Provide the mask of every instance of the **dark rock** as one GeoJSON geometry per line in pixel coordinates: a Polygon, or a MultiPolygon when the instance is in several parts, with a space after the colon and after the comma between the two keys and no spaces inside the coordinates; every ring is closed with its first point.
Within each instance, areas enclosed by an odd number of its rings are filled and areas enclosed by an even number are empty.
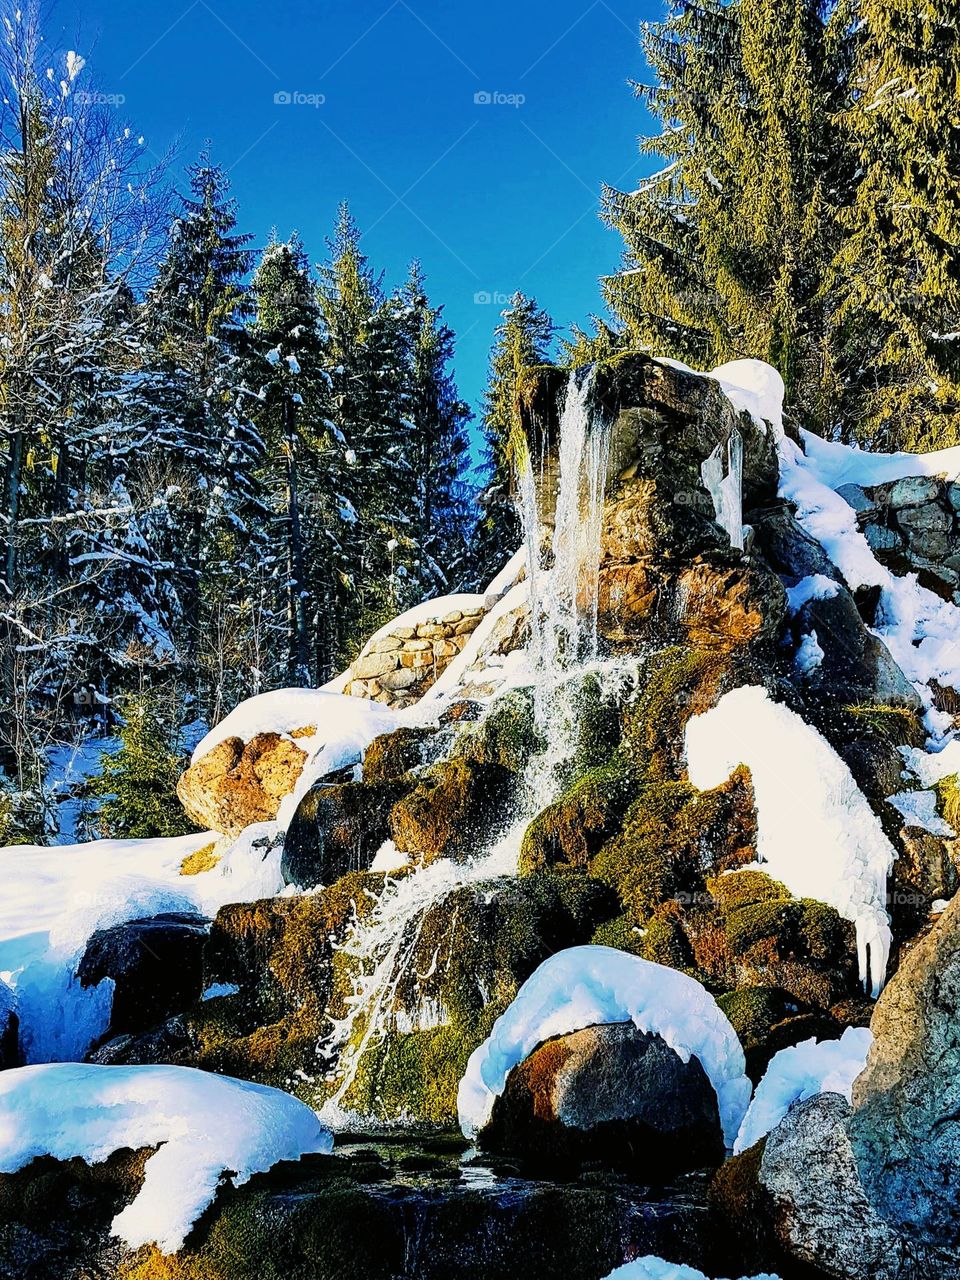
{"type": "Polygon", "coordinates": [[[194,915],[167,914],[130,922],[95,932],[88,942],[76,973],[82,987],[92,987],[109,977],[115,984],[108,1037],[143,1031],[185,1009],[199,998],[203,988],[203,958],[210,921],[194,915]]]}
{"type": "MultiPolygon", "coordinates": [[[[838,1094],[822,1094],[796,1104],[766,1140],[758,1179],[772,1200],[775,1231],[783,1248],[800,1260],[842,1280],[955,1280],[960,1276],[960,1254],[927,1246],[911,1239],[906,1231],[882,1217],[867,1196],[845,1126],[850,1116],[850,1105],[838,1094]]],[[[878,1176],[885,1172],[882,1164],[875,1169],[878,1176]]]]}
{"type": "Polygon", "coordinates": [[[875,500],[869,496],[861,486],[851,483],[838,486],[837,492],[856,512],[859,520],[865,521],[875,515],[879,509],[875,500]]]}
{"type": "Polygon", "coordinates": [[[839,572],[821,545],[804,530],[790,508],[784,503],[777,503],[752,515],[756,546],[776,572],[789,579],[798,580],[809,576],[820,575],[833,579],[839,579],[839,572]]]}
{"type": "Polygon", "coordinates": [[[724,1150],[716,1094],[701,1064],[694,1056],[685,1064],[660,1036],[639,1031],[632,1023],[592,1027],[545,1042],[510,1073],[503,1094],[496,1100],[490,1122],[478,1137],[481,1149],[513,1155],[531,1165],[554,1168],[598,1161],[608,1167],[628,1170],[644,1180],[665,1180],[684,1170],[721,1162],[724,1150]]]}
{"type": "Polygon", "coordinates": [[[301,800],[284,840],[281,869],[285,882],[305,888],[331,884],[347,873],[368,870],[379,849],[390,836],[390,809],[416,785],[402,778],[377,783],[351,782],[332,786],[320,784],[312,788],[301,800]]]}
{"type": "Polygon", "coordinates": [[[808,601],[797,614],[796,627],[799,634],[815,633],[824,655],[820,664],[807,677],[806,684],[811,691],[820,693],[832,703],[868,703],[901,706],[918,710],[922,707],[918,695],[883,643],[866,628],[851,594],[841,586],[833,596],[808,601]]]}
{"type": "Polygon", "coordinates": [[[934,501],[941,496],[942,483],[937,477],[921,475],[903,478],[893,483],[889,489],[888,504],[895,508],[904,508],[920,506],[934,501]]]}
{"type": "Polygon", "coordinates": [[[880,998],[871,1025],[875,1036],[865,1070],[854,1086],[854,1113],[847,1128],[867,1197],[878,1213],[907,1237],[928,1246],[957,1247],[960,1242],[960,1202],[955,1191],[960,1182],[960,898],[955,898],[928,935],[910,949],[880,998]]]}
{"type": "Polygon", "coordinates": [[[873,524],[867,526],[864,532],[867,542],[873,551],[879,553],[900,550],[904,546],[903,538],[896,530],[883,525],[873,524]]]}
{"type": "Polygon", "coordinates": [[[191,1065],[198,1047],[190,1033],[188,1020],[182,1015],[178,1015],[144,1032],[120,1035],[105,1041],[87,1055],[87,1061],[100,1065],[149,1065],[162,1063],[173,1065],[191,1065]]]}
{"type": "Polygon", "coordinates": [[[21,1065],[21,1057],[19,1047],[19,1020],[16,1013],[10,1008],[6,1009],[0,1004],[0,1071],[21,1065]]]}
{"type": "Polygon", "coordinates": [[[392,782],[422,767],[430,761],[436,753],[438,734],[434,729],[414,728],[402,728],[376,738],[368,747],[363,759],[363,782],[369,784],[392,782]]]}

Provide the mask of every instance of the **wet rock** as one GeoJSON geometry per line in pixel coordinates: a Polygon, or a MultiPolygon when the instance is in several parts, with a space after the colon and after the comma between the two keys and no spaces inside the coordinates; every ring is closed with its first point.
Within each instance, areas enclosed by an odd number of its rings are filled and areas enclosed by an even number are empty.
{"type": "Polygon", "coordinates": [[[837,1094],[823,1094],[794,1105],[777,1128],[767,1137],[758,1180],[771,1198],[775,1230],[782,1247],[793,1256],[841,1280],[955,1280],[960,1274],[960,1254],[919,1244],[879,1214],[866,1193],[845,1126],[851,1113],[848,1102],[837,1094]]]}
{"type": "Polygon", "coordinates": [[[875,1039],[864,1071],[854,1087],[854,1113],[847,1128],[867,1197],[878,1212],[906,1236],[925,1245],[956,1247],[960,1242],[960,1203],[955,1193],[960,1177],[960,904],[956,897],[927,936],[914,945],[882,994],[871,1023],[875,1039]]]}
{"type": "Polygon", "coordinates": [[[809,576],[820,575],[833,579],[839,579],[839,573],[822,546],[805,531],[790,508],[782,503],[770,506],[752,515],[756,545],[773,570],[787,578],[798,580],[809,576]]]}
{"type": "Polygon", "coordinates": [[[82,987],[90,987],[110,978],[115,984],[108,1036],[140,1032],[187,1008],[199,998],[203,987],[203,959],[210,922],[198,916],[168,914],[130,922],[95,932],[88,942],[76,972],[82,987]]]}
{"type": "Polygon", "coordinates": [[[238,738],[230,738],[215,747],[184,772],[178,783],[177,794],[188,816],[203,829],[214,830],[235,838],[249,825],[275,820],[283,799],[295,789],[307,755],[290,736],[263,732],[246,743],[238,738]]]}
{"type": "Polygon", "coordinates": [[[394,781],[421,768],[435,756],[438,736],[435,730],[405,727],[376,738],[370,745],[364,755],[363,766],[363,782],[370,784],[394,781]]]}
{"type": "Polygon", "coordinates": [[[429,862],[441,857],[462,858],[480,852],[503,821],[503,815],[508,811],[517,787],[517,775],[501,765],[481,763],[462,757],[439,762],[421,778],[415,788],[395,804],[389,814],[389,831],[399,850],[429,862]]]}
{"type": "Polygon", "coordinates": [[[390,836],[390,809],[412,789],[413,783],[400,779],[380,783],[360,782],[314,786],[302,799],[288,829],[283,845],[281,872],[286,883],[308,888],[330,884],[350,872],[369,870],[378,850],[390,836]]]}
{"type": "Polygon", "coordinates": [[[631,1023],[593,1027],[547,1041],[510,1073],[502,1096],[496,1101],[490,1122],[477,1139],[482,1149],[513,1155],[527,1163],[554,1169],[590,1161],[625,1170],[644,1180],[667,1180],[679,1171],[721,1162],[724,1150],[716,1094],[699,1061],[693,1056],[686,1064],[658,1035],[641,1032],[631,1023]]]}

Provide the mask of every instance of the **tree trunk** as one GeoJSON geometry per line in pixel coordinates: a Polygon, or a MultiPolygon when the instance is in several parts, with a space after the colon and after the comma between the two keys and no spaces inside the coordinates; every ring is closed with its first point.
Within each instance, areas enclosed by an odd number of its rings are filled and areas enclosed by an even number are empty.
{"type": "Polygon", "coordinates": [[[288,621],[290,645],[290,674],[297,685],[309,685],[310,644],[307,611],[305,561],[299,503],[299,483],[296,459],[296,403],[288,396],[284,402],[284,419],[286,441],[287,498],[288,520],[288,621]]]}

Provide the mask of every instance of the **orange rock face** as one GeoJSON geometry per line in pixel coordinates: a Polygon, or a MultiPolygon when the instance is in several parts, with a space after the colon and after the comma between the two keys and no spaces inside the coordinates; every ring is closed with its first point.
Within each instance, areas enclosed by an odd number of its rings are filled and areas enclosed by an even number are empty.
{"type": "Polygon", "coordinates": [[[302,771],[307,754],[289,737],[273,733],[261,733],[245,744],[238,738],[230,738],[219,744],[194,764],[182,775],[178,784],[178,795],[188,816],[199,825],[235,838],[250,824],[274,820],[283,799],[293,791],[302,771]]]}

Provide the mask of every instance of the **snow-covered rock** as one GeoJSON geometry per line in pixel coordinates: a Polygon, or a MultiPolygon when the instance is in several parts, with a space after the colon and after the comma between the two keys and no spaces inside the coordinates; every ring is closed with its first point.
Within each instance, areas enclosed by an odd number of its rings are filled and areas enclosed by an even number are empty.
{"type": "MultiPolygon", "coordinates": [[[[684,1264],[672,1263],[653,1255],[648,1255],[618,1268],[607,1276],[604,1280],[709,1280],[702,1271],[684,1264]]],[[[769,1272],[751,1277],[743,1277],[743,1280],[778,1280],[778,1277],[769,1272]]]]}
{"type": "Polygon", "coordinates": [[[309,1108],[299,1100],[276,1089],[187,1068],[166,1066],[119,1067],[73,1064],[47,1064],[0,1072],[0,1173],[16,1173],[39,1155],[65,1160],[80,1157],[94,1165],[119,1150],[160,1147],[146,1162],[142,1190],[114,1221],[112,1231],[131,1249],[155,1242],[165,1254],[179,1250],[196,1219],[213,1202],[225,1173],[237,1187],[280,1161],[332,1150],[332,1137],[309,1108]]]}
{"type": "Polygon", "coordinates": [[[774,1129],[794,1103],[822,1093],[834,1092],[851,1101],[853,1081],[863,1070],[872,1040],[872,1033],[867,1028],[848,1028],[840,1039],[819,1041],[814,1038],[780,1051],[774,1056],[756,1090],[738,1134],[734,1149],[738,1153],[748,1149],[774,1129]]]}
{"type": "Polygon", "coordinates": [[[696,1055],[717,1094],[722,1126],[728,1143],[734,1140],[749,1101],[752,1086],[745,1074],[745,1056],[732,1026],[700,983],[679,972],[604,946],[581,946],[559,952],[543,963],[521,988],[511,1005],[495,1024],[490,1037],[472,1054],[459,1088],[458,1109],[461,1127],[467,1136],[474,1137],[490,1119],[495,1099],[503,1092],[509,1072],[548,1039],[593,1026],[630,1021],[641,1031],[657,1034],[685,1062],[696,1055]]]}
{"type": "Polygon", "coordinates": [[[896,853],[847,766],[817,730],[784,705],[773,702],[765,688],[748,685],[725,695],[715,708],[687,722],[685,741],[689,780],[703,791],[724,783],[740,764],[751,771],[758,820],[757,852],[761,864],[798,897],[810,897],[829,904],[856,926],[861,979],[876,995],[884,981],[891,940],[886,903],[887,880],[896,853]]]}

